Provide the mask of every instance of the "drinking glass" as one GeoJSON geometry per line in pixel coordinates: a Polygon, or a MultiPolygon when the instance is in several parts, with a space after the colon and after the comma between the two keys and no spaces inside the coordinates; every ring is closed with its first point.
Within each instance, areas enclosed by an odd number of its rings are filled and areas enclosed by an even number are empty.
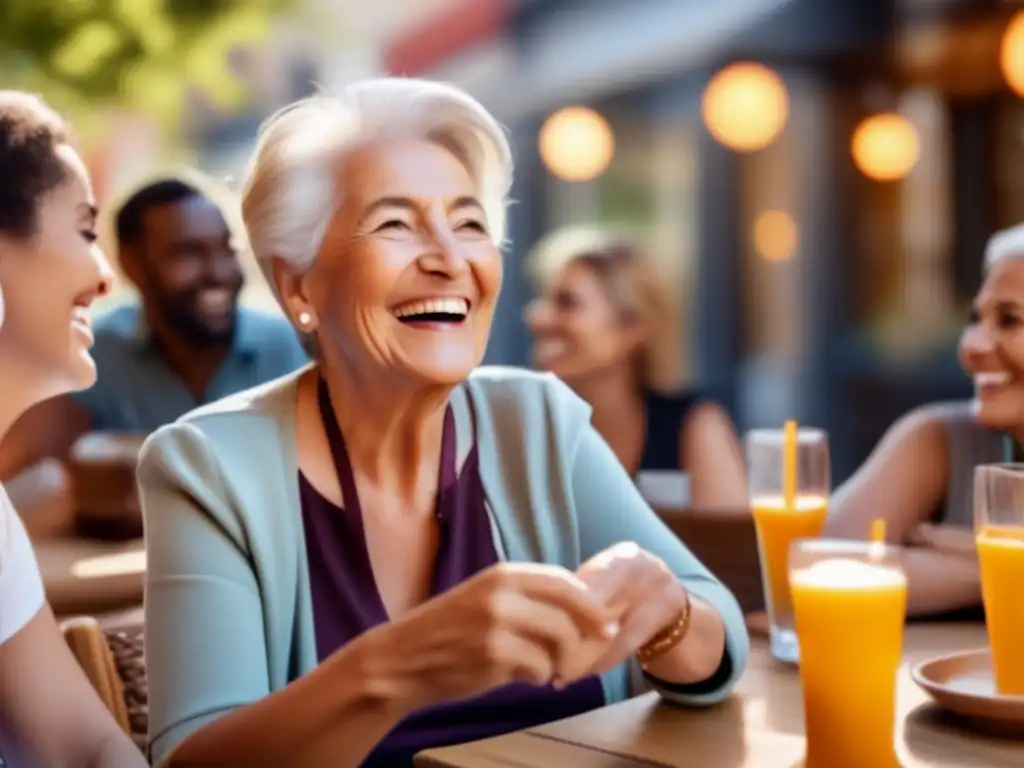
{"type": "Polygon", "coordinates": [[[751,507],[756,527],[761,571],[770,630],[771,652],[775,658],[790,663],[799,662],[799,647],[794,630],[788,578],[788,557],[792,542],[798,539],[820,537],[827,513],[830,488],[830,463],[827,433],[817,428],[799,428],[796,435],[795,468],[795,486],[792,499],[787,499],[784,483],[785,465],[785,432],[781,429],[757,429],[746,433],[745,444],[751,507]]]}
{"type": "Polygon", "coordinates": [[[996,464],[979,466],[975,470],[975,489],[974,510],[977,544],[987,628],[992,657],[995,689],[1001,695],[1024,696],[1024,611],[1021,607],[1020,592],[1024,582],[1024,464],[996,464]]]}
{"type": "Polygon", "coordinates": [[[895,749],[896,692],[907,603],[907,583],[899,561],[899,550],[879,542],[861,542],[820,539],[793,542],[790,555],[790,578],[795,625],[800,644],[800,674],[803,692],[807,746],[804,768],[900,768],[895,749]]]}

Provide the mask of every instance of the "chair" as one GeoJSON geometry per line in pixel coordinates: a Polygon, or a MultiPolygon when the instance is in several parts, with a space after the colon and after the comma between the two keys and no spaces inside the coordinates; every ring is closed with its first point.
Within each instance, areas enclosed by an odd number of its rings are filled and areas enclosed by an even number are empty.
{"type": "Polygon", "coordinates": [[[656,510],[660,518],[701,562],[732,591],[745,614],[764,610],[765,606],[755,527],[749,510],[714,511],[694,509],[656,510]]]}
{"type": "Polygon", "coordinates": [[[78,617],[61,623],[63,635],[71,650],[112,715],[141,750],[146,750],[148,723],[148,695],[145,664],[143,626],[138,623],[105,628],[93,617],[78,617]]]}

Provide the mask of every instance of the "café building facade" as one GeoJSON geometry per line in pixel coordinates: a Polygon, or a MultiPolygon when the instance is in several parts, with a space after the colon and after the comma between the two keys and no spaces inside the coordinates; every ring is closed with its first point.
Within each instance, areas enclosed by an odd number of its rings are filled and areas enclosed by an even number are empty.
{"type": "Polygon", "coordinates": [[[685,356],[692,379],[723,391],[741,428],[776,423],[789,416],[827,428],[832,438],[835,481],[851,472],[894,418],[921,402],[969,396],[970,384],[956,366],[955,342],[980,279],[983,244],[992,231],[1024,220],[1024,177],[1012,170],[1024,162],[1024,72],[1013,51],[1024,42],[1019,3],[966,0],[635,0],[625,3],[584,0],[454,0],[425,25],[392,42],[385,59],[391,72],[443,78],[464,86],[491,108],[510,129],[517,161],[507,283],[490,356],[496,363],[527,364],[529,340],[520,315],[532,292],[520,269],[522,256],[547,231],[567,224],[598,221],[635,226],[651,238],[684,308],[685,356]]]}

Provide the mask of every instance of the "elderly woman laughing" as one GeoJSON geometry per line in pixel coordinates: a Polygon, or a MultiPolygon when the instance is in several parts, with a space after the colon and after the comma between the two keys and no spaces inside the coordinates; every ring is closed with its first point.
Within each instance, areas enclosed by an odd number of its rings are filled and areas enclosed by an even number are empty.
{"type": "Polygon", "coordinates": [[[161,765],[407,765],[422,748],[477,739],[576,714],[626,697],[642,676],[666,698],[686,706],[721,701],[745,665],[749,640],[733,597],[660,522],[589,421],[589,408],[555,377],[516,370],[480,368],[502,280],[501,243],[511,171],[509,148],[500,126],[480,105],[458,90],[432,82],[384,78],[355,84],[337,96],[320,95],[297,103],[270,118],[261,134],[244,192],[243,213],[253,248],[286,313],[317,350],[316,363],[299,373],[194,412],[153,435],[145,446],[139,472],[149,551],[146,627],[152,758],[161,765]]]}

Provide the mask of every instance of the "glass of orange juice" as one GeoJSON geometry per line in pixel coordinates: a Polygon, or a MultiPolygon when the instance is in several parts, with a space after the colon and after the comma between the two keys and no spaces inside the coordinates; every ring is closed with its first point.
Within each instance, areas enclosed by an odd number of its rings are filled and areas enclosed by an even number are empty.
{"type": "Polygon", "coordinates": [[[827,434],[821,429],[791,427],[789,431],[791,450],[787,450],[787,429],[755,429],[746,434],[745,444],[751,507],[756,527],[761,571],[770,630],[770,643],[773,656],[783,662],[798,663],[799,647],[794,628],[788,576],[788,558],[792,542],[798,539],[820,537],[827,513],[830,488],[830,462],[827,434]]]}
{"type": "Polygon", "coordinates": [[[794,542],[790,556],[790,580],[796,631],[800,642],[800,674],[803,692],[807,749],[804,768],[898,768],[895,739],[897,673],[900,665],[907,598],[907,583],[899,561],[899,550],[879,542],[861,542],[818,539],[794,542]]]}
{"type": "Polygon", "coordinates": [[[978,553],[987,628],[992,657],[995,689],[1001,695],[1024,696],[1024,611],[1021,606],[1020,593],[1024,580],[1024,464],[996,464],[979,466],[975,470],[975,490],[974,509],[978,553]]]}

